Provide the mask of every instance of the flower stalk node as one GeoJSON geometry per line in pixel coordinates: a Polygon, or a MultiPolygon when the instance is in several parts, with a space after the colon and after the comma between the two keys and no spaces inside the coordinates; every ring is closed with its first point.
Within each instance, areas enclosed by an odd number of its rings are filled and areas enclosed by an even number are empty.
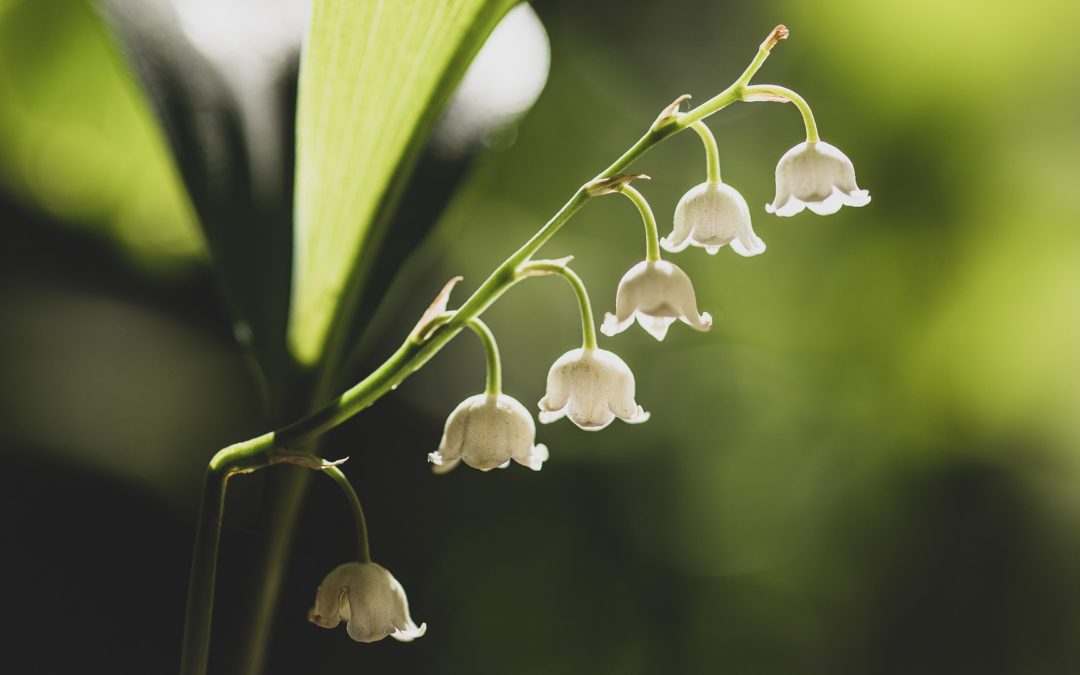
{"type": "Polygon", "coordinates": [[[318,471],[323,471],[331,467],[338,467],[348,461],[348,457],[335,460],[328,460],[308,453],[288,452],[276,452],[271,454],[270,463],[275,465],[280,464],[284,464],[298,466],[318,471]]]}
{"type": "Polygon", "coordinates": [[[651,180],[649,175],[638,173],[636,174],[618,174],[610,177],[595,179],[584,186],[589,195],[594,196],[599,196],[623,191],[623,188],[629,186],[632,181],[637,180],[651,180]]]}
{"type": "Polygon", "coordinates": [[[561,270],[566,270],[569,264],[575,257],[571,255],[557,259],[542,259],[529,262],[519,267],[517,271],[518,278],[536,277],[561,274],[561,270]]]}
{"type": "Polygon", "coordinates": [[[455,285],[464,279],[459,275],[449,280],[439,292],[425,311],[410,334],[410,340],[418,344],[423,342],[429,337],[433,323],[446,313],[449,297],[455,285]]]}
{"type": "Polygon", "coordinates": [[[683,94],[663,109],[650,128],[650,132],[655,132],[669,124],[677,120],[680,115],[680,111],[682,104],[692,98],[690,94],[683,94]]]}

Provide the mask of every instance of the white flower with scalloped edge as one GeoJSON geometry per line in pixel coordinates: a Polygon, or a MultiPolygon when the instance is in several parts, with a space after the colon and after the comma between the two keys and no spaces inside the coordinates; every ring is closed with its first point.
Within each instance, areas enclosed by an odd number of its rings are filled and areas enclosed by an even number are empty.
{"type": "Polygon", "coordinates": [[[680,199],[675,210],[673,231],[659,243],[669,252],[680,252],[690,245],[702,247],[711,255],[716,253],[720,247],[730,244],[732,250],[742,256],[753,256],[763,253],[766,248],[765,243],[753,232],[750,212],[746,201],[739,192],[725,183],[706,182],[692,188],[680,199]]]}
{"type": "Polygon", "coordinates": [[[587,430],[600,430],[607,426],[617,417],[629,423],[641,423],[650,417],[635,400],[635,381],[632,371],[622,359],[610,351],[596,348],[579,348],[566,353],[556,360],[549,371],[545,396],[537,403],[540,409],[539,418],[542,423],[552,423],[566,416],[578,427],[587,430]]]}
{"type": "Polygon", "coordinates": [[[621,279],[617,290],[615,314],[607,313],[600,330],[606,335],[612,336],[623,331],[636,320],[648,333],[660,341],[664,339],[672,323],[678,318],[696,330],[707,331],[713,322],[709,313],[698,313],[695,293],[689,277],[677,266],[667,261],[646,261],[634,265],[621,279]]]}
{"type": "Polygon", "coordinates": [[[792,216],[807,208],[820,215],[834,214],[844,205],[856,207],[864,206],[870,202],[869,191],[858,188],[852,161],[837,148],[822,141],[800,143],[785,153],[776,167],[776,193],[774,201],[765,207],[767,212],[782,216],[792,216]]]}
{"type": "Polygon", "coordinates": [[[350,562],[340,565],[327,575],[317,589],[314,608],[309,611],[309,621],[323,628],[334,628],[343,620],[347,622],[347,631],[352,640],[369,643],[389,636],[406,643],[426,633],[426,624],[416,625],[410,616],[406,595],[402,586],[385,568],[375,563],[350,562]]]}
{"type": "Polygon", "coordinates": [[[508,466],[511,460],[538,472],[550,455],[545,445],[535,443],[535,424],[527,409],[517,400],[504,394],[492,395],[484,393],[467,398],[453,410],[447,420],[438,450],[427,455],[435,473],[446,473],[463,461],[468,465],[484,471],[508,466]]]}

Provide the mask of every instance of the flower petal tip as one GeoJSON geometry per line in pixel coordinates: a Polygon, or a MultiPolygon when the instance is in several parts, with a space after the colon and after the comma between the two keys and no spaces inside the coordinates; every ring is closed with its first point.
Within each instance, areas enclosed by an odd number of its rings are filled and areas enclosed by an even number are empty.
{"type": "Polygon", "coordinates": [[[607,312],[605,316],[604,320],[601,326],[601,332],[606,336],[611,337],[623,331],[629,325],[630,321],[620,322],[614,314],[607,312]]]}
{"type": "Polygon", "coordinates": [[[566,414],[565,405],[562,409],[556,410],[550,410],[544,407],[542,399],[539,407],[541,408],[538,417],[539,422],[543,424],[551,424],[563,418],[566,414]]]}
{"type": "Polygon", "coordinates": [[[666,251],[672,253],[677,253],[681,252],[687,248],[689,244],[688,240],[684,239],[680,242],[674,242],[670,237],[664,237],[659,240],[660,246],[666,251]]]}
{"type": "Polygon", "coordinates": [[[394,632],[389,635],[400,642],[410,642],[425,635],[427,628],[426,621],[418,626],[412,625],[403,629],[399,628],[394,632]]]}

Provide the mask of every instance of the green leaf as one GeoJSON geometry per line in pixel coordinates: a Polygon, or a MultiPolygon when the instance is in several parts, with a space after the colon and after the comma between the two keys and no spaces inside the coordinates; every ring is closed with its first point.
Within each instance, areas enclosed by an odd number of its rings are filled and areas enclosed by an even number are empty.
{"type": "Polygon", "coordinates": [[[193,262],[205,260],[204,245],[191,208],[161,136],[127,71],[117,63],[111,40],[83,0],[44,2],[0,0],[0,189],[56,219],[111,239],[141,271],[151,274],[192,269],[193,262]]]}
{"type": "Polygon", "coordinates": [[[346,325],[350,294],[354,293],[372,259],[361,254],[378,233],[376,225],[383,203],[391,199],[443,105],[483,41],[516,0],[316,0],[301,69],[298,109],[292,301],[288,326],[289,346],[296,360],[308,366],[319,361],[327,350],[329,336],[336,325],[346,325]]]}

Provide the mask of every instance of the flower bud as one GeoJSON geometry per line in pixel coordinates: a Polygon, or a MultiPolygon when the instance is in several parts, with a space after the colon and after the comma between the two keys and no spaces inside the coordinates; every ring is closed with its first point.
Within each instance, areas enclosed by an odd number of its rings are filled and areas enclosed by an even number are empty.
{"type": "Polygon", "coordinates": [[[713,320],[708,313],[698,314],[695,293],[689,277],[677,266],[667,261],[645,261],[636,264],[622,277],[617,290],[615,314],[607,313],[600,330],[606,335],[611,336],[621,332],[636,320],[646,331],[658,340],[663,340],[671,324],[678,318],[698,331],[708,330],[713,320]]]}
{"type": "Polygon", "coordinates": [[[736,253],[743,256],[757,255],[765,251],[765,243],[753,232],[749,209],[745,200],[735,189],[724,183],[706,182],[692,188],[680,200],[675,210],[673,232],[659,242],[669,252],[680,252],[690,245],[702,247],[710,254],[714,254],[723,246],[729,244],[736,253]]]}
{"type": "Polygon", "coordinates": [[[539,418],[542,423],[551,423],[565,416],[582,429],[598,430],[608,426],[616,416],[630,423],[644,422],[650,417],[635,400],[635,382],[633,374],[625,362],[608,350],[579,348],[566,353],[553,364],[548,373],[546,394],[539,402],[539,418]]]}
{"type": "Polygon", "coordinates": [[[437,474],[448,472],[462,460],[468,465],[484,471],[508,465],[511,460],[537,471],[548,458],[548,449],[542,444],[535,445],[535,425],[531,416],[524,406],[514,398],[503,394],[496,395],[480,394],[468,398],[456,407],[447,419],[439,449],[427,456],[437,474]]]}
{"type": "Polygon", "coordinates": [[[858,189],[853,164],[845,154],[830,144],[821,141],[800,143],[785,153],[776,167],[776,195],[774,201],[765,207],[767,212],[782,216],[792,216],[807,208],[820,215],[834,214],[844,205],[859,207],[870,203],[869,191],[858,189]]]}
{"type": "Polygon", "coordinates": [[[339,566],[327,575],[317,590],[314,608],[309,611],[309,621],[323,628],[334,628],[344,619],[347,623],[347,632],[354,641],[369,643],[389,636],[406,643],[426,633],[426,624],[416,625],[409,614],[408,603],[403,587],[386,569],[375,563],[350,562],[339,566]]]}

